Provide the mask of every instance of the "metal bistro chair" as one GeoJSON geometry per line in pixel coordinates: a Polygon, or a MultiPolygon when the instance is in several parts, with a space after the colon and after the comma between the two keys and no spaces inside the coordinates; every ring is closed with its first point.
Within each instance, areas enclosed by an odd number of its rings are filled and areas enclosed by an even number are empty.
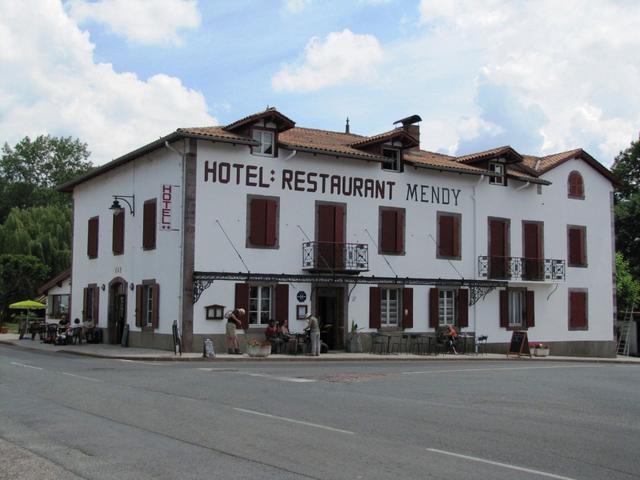
{"type": "Polygon", "coordinates": [[[481,335],[483,336],[478,336],[476,342],[476,353],[486,355],[486,348],[488,337],[487,335],[481,335]]]}
{"type": "Polygon", "coordinates": [[[386,335],[379,333],[371,333],[372,344],[371,349],[371,353],[386,354],[388,353],[388,339],[386,335]]]}
{"type": "Polygon", "coordinates": [[[419,334],[410,334],[409,341],[408,352],[418,355],[426,355],[430,353],[429,351],[428,336],[419,334]]]}

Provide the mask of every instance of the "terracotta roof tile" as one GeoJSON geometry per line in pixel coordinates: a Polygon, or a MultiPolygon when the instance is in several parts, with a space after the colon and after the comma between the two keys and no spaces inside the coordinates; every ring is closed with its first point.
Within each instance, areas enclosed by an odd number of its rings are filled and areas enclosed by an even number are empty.
{"type": "Polygon", "coordinates": [[[501,155],[508,154],[517,158],[521,157],[519,153],[515,151],[512,147],[508,146],[504,146],[484,151],[457,157],[457,161],[463,163],[471,163],[473,162],[491,158],[501,155]]]}
{"type": "Polygon", "coordinates": [[[482,174],[489,174],[486,170],[462,163],[457,162],[455,157],[437,153],[420,150],[415,150],[411,150],[405,151],[404,156],[405,161],[415,164],[418,166],[424,166],[436,169],[481,175],[482,174]]]}
{"type": "Polygon", "coordinates": [[[369,159],[380,161],[384,160],[384,157],[368,153],[351,147],[351,144],[368,137],[351,134],[296,127],[281,133],[278,137],[279,143],[288,148],[305,149],[322,153],[351,156],[356,158],[369,159]]]}
{"type": "Polygon", "coordinates": [[[295,126],[295,122],[281,113],[274,107],[270,107],[261,112],[259,112],[246,116],[223,127],[226,130],[230,131],[265,117],[276,117],[278,121],[285,125],[286,129],[292,128],[295,126]]]}
{"type": "Polygon", "coordinates": [[[365,137],[358,141],[352,144],[352,146],[357,147],[380,143],[398,136],[402,136],[408,141],[408,145],[413,146],[419,146],[419,141],[406,131],[402,128],[396,128],[396,129],[373,136],[369,137],[365,137]]]}

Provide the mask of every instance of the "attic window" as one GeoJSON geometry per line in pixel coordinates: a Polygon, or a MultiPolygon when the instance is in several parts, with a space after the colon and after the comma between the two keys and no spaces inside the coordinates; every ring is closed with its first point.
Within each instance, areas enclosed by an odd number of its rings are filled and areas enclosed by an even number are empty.
{"type": "Polygon", "coordinates": [[[252,131],[252,139],[260,143],[258,146],[252,146],[252,153],[256,155],[269,156],[275,156],[275,131],[268,129],[262,129],[254,128],[252,131]]]}
{"type": "Polygon", "coordinates": [[[401,159],[400,150],[394,149],[383,149],[382,154],[387,160],[382,163],[382,169],[388,171],[401,172],[401,159]]]}
{"type": "Polygon", "coordinates": [[[490,184],[499,185],[506,185],[505,168],[504,164],[496,162],[489,162],[489,171],[500,176],[490,177],[489,182],[490,184]]]}

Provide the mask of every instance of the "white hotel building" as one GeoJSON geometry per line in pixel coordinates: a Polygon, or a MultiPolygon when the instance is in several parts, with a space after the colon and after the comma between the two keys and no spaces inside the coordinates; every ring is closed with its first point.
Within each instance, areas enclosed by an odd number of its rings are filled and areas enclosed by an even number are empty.
{"type": "Polygon", "coordinates": [[[60,187],[73,195],[74,213],[71,318],[93,318],[104,331],[107,342],[119,343],[125,323],[129,326],[129,345],[172,349],[172,322],[181,326],[184,351],[201,350],[204,337],[212,337],[218,349],[223,349],[225,326],[221,313],[235,306],[246,307],[245,333],[262,333],[269,319],[288,320],[291,330],[302,331],[304,312],[314,312],[326,327],[323,337],[331,349],[343,349],[352,322],[365,332],[434,333],[440,325],[453,324],[472,335],[488,337],[489,350],[506,352],[513,330],[527,330],[529,341],[550,343],[552,354],[614,356],[615,286],[612,198],[616,178],[581,148],[540,158],[522,154],[507,146],[458,158],[419,150],[419,116],[404,118],[394,130],[371,137],[339,132],[302,128],[272,107],[223,127],[182,128],[60,187]],[[124,209],[109,209],[116,199],[124,209]]]}

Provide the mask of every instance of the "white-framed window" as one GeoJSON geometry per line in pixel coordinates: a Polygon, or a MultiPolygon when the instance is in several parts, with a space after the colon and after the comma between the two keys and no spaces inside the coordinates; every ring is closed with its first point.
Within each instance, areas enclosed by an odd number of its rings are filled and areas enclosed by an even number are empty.
{"type": "Polygon", "coordinates": [[[51,295],[51,301],[49,305],[48,304],[49,310],[48,314],[50,318],[56,319],[63,318],[63,315],[68,315],[69,294],[63,294],[61,295],[51,295]]]}
{"type": "Polygon", "coordinates": [[[495,177],[490,177],[489,182],[490,184],[501,185],[505,185],[505,168],[504,164],[496,162],[489,162],[489,171],[493,173],[500,175],[495,177]]]}
{"type": "Polygon", "coordinates": [[[400,150],[394,149],[383,149],[382,154],[387,160],[381,164],[383,170],[399,172],[401,171],[401,161],[400,150]]]}
{"type": "Polygon", "coordinates": [[[258,129],[254,129],[252,135],[253,140],[256,140],[260,145],[252,147],[252,153],[257,155],[270,156],[274,156],[275,152],[275,135],[274,131],[258,129]]]}
{"type": "Polygon", "coordinates": [[[453,289],[439,289],[439,325],[456,325],[457,290],[453,289]]]}
{"type": "Polygon", "coordinates": [[[153,323],[153,302],[154,300],[153,295],[154,293],[152,284],[143,285],[143,313],[142,311],[143,326],[151,326],[153,323]]]}
{"type": "Polygon", "coordinates": [[[381,326],[395,326],[399,325],[400,299],[400,289],[394,288],[380,288],[381,306],[381,326]]]}
{"type": "Polygon", "coordinates": [[[525,326],[525,313],[526,303],[525,290],[510,290],[508,292],[508,308],[509,316],[508,320],[510,328],[519,328],[525,326]]]}
{"type": "Polygon", "coordinates": [[[251,285],[249,291],[249,325],[268,325],[269,321],[272,316],[273,296],[273,287],[270,285],[251,285]]]}

